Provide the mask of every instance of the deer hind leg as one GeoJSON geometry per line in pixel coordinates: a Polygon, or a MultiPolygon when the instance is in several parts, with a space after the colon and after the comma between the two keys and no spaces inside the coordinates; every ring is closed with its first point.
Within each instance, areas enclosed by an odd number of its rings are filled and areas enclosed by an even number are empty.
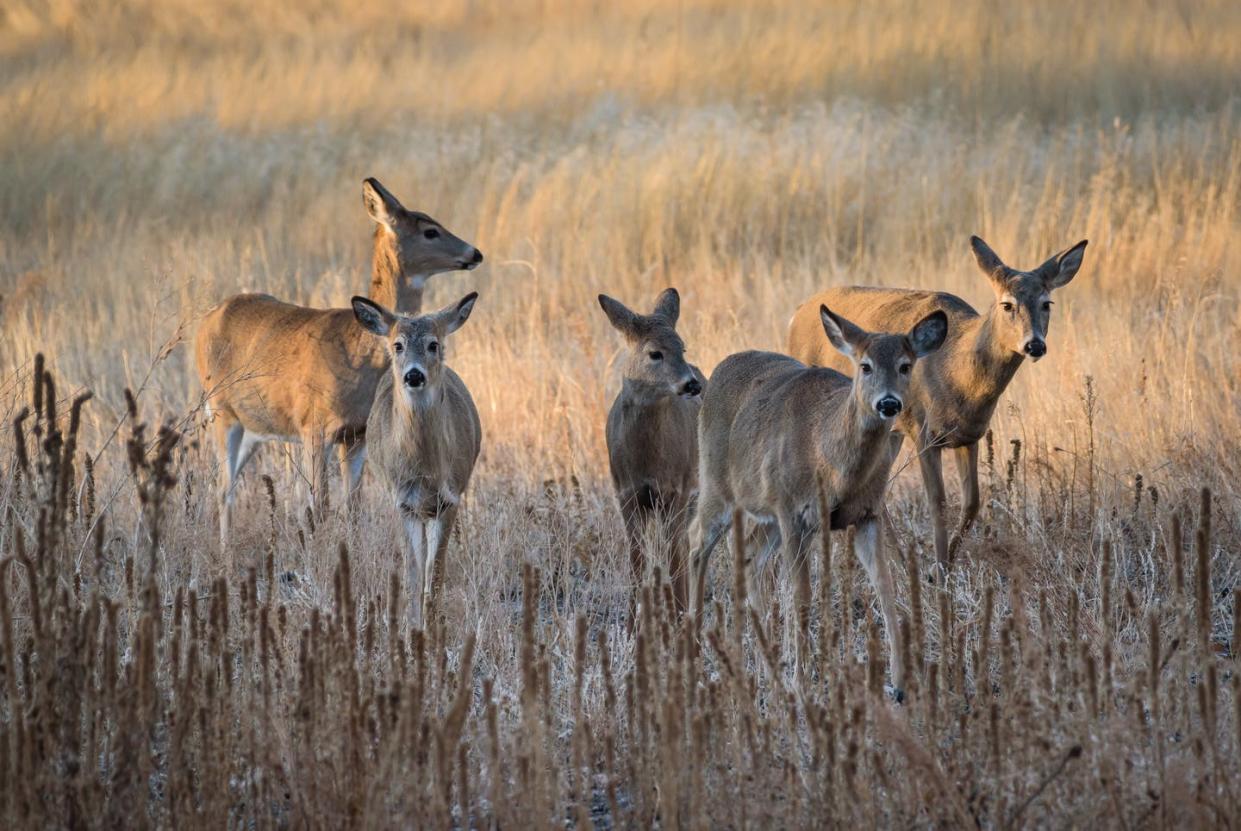
{"type": "Polygon", "coordinates": [[[854,542],[854,552],[861,562],[878,597],[889,645],[889,670],[892,678],[893,694],[898,702],[904,699],[903,646],[901,640],[894,585],[888,561],[882,545],[881,524],[873,517],[858,524],[854,542]]]}
{"type": "Polygon", "coordinates": [[[360,497],[360,482],[366,458],[366,447],[364,439],[354,439],[345,441],[338,445],[338,450],[343,492],[343,500],[350,515],[355,515],[357,510],[360,497]]]}
{"type": "Polygon", "coordinates": [[[406,534],[405,559],[405,567],[409,600],[408,617],[411,629],[421,628],[423,624],[426,567],[427,563],[427,527],[422,518],[407,511],[404,516],[404,522],[406,534]]]}
{"type": "Polygon", "coordinates": [[[227,543],[231,530],[232,508],[234,500],[234,491],[238,469],[238,461],[245,433],[244,427],[237,421],[226,421],[218,414],[212,428],[220,455],[218,478],[218,500],[220,541],[222,545],[227,543]]]}
{"type": "Polygon", "coordinates": [[[704,492],[701,496],[693,523],[695,548],[692,563],[695,573],[696,597],[695,608],[700,626],[704,610],[707,573],[711,554],[728,529],[730,519],[728,505],[715,496],[704,492]]]}
{"type": "Polygon", "coordinates": [[[978,444],[976,443],[956,448],[954,454],[958,472],[961,481],[963,498],[960,520],[957,530],[949,545],[948,558],[952,559],[978,514],[980,506],[980,492],[978,474],[978,444]]]}
{"type": "Polygon", "coordinates": [[[919,460],[924,487],[926,492],[933,526],[936,556],[941,568],[946,569],[949,563],[948,540],[945,518],[946,501],[942,470],[941,448],[937,446],[920,447],[919,460]]]}

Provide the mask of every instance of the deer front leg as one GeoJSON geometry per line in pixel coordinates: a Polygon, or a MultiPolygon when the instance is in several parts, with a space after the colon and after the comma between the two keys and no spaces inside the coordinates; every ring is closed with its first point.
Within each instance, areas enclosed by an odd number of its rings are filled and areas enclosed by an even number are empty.
{"type": "Polygon", "coordinates": [[[942,473],[941,447],[931,445],[919,449],[919,462],[933,526],[936,557],[940,566],[946,570],[949,563],[948,540],[945,518],[946,499],[942,473]]]}
{"type": "Polygon", "coordinates": [[[687,612],[689,603],[688,548],[688,540],[689,506],[686,499],[677,498],[661,505],[661,521],[668,538],[669,554],[669,575],[673,590],[674,604],[679,617],[687,612]]]}
{"type": "Polygon", "coordinates": [[[854,541],[854,552],[863,565],[870,581],[877,594],[889,645],[889,669],[892,680],[893,694],[898,703],[904,700],[903,649],[896,609],[896,600],[894,586],[886,555],[882,545],[881,524],[872,517],[858,524],[854,541]]]}
{"type": "Polygon", "coordinates": [[[796,538],[788,548],[792,558],[791,566],[795,581],[794,595],[796,612],[795,619],[796,630],[795,635],[797,663],[795,670],[798,680],[804,679],[804,674],[810,658],[809,643],[809,626],[811,610],[811,572],[810,561],[813,544],[814,530],[802,516],[793,523],[793,534],[796,538]]]}
{"type": "Polygon", "coordinates": [[[629,599],[629,608],[628,631],[632,633],[636,629],[639,613],[639,604],[638,599],[641,595],[642,587],[645,577],[645,559],[643,547],[643,537],[649,517],[649,513],[638,500],[637,496],[632,496],[622,499],[621,510],[625,528],[630,565],[630,574],[632,582],[629,599]]]}
{"type": "Polygon", "coordinates": [[[948,555],[951,561],[978,514],[980,506],[980,492],[978,476],[978,444],[976,443],[956,448],[954,452],[957,468],[962,487],[963,501],[959,524],[956,532],[949,546],[948,555]]]}
{"type": "Polygon", "coordinates": [[[344,502],[350,515],[356,515],[360,493],[360,483],[366,456],[366,447],[364,439],[351,440],[338,445],[339,460],[343,490],[344,502]]]}
{"type": "Polygon", "coordinates": [[[315,523],[321,522],[326,513],[327,505],[326,483],[327,475],[326,458],[327,444],[322,433],[317,431],[311,431],[301,436],[303,473],[309,490],[307,503],[312,512],[315,523]]]}
{"type": "Polygon", "coordinates": [[[441,505],[438,515],[426,521],[426,543],[427,561],[425,567],[423,597],[423,609],[428,615],[442,591],[444,563],[443,556],[447,548],[455,522],[457,509],[455,504],[441,505]]]}
{"type": "Polygon", "coordinates": [[[406,548],[405,567],[409,600],[408,617],[411,629],[421,628],[423,624],[423,608],[425,589],[424,579],[426,570],[427,544],[425,524],[421,518],[407,511],[404,516],[406,535],[406,548]]]}

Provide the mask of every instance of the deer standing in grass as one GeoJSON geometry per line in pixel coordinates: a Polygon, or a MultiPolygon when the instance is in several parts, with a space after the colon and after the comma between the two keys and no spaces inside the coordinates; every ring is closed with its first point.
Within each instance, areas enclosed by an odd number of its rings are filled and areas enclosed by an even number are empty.
{"type": "Polygon", "coordinates": [[[467,321],[478,295],[472,292],[458,303],[434,313],[418,317],[399,315],[365,297],[352,298],[353,313],[364,330],[380,338],[390,356],[390,369],[380,382],[367,424],[368,455],[402,519],[407,533],[406,560],[411,624],[421,627],[436,568],[449,542],[460,502],[481,449],[481,426],[474,402],[462,379],[446,365],[445,339],[467,321]]]}
{"type": "Polygon", "coordinates": [[[948,333],[948,317],[936,310],[911,326],[907,334],[873,334],[820,305],[818,318],[828,340],[854,367],[853,379],[831,369],[811,367],[783,354],[749,351],[728,356],[713,372],[700,415],[700,494],[694,534],[698,613],[702,614],[709,557],[729,526],[732,512],[739,509],[766,527],[766,541],[756,559],[756,573],[761,576],[769,559],[783,543],[787,561],[797,572],[798,607],[804,609],[809,601],[809,547],[824,522],[833,530],[856,526],[855,551],[876,591],[889,640],[889,664],[897,699],[904,694],[893,580],[882,544],[880,518],[889,472],[900,446],[891,436],[893,420],[903,411],[915,363],[938,350],[948,333]],[[820,483],[829,516],[821,517],[820,483]]]}
{"type": "Polygon", "coordinates": [[[832,288],[815,295],[798,308],[789,326],[789,353],[808,364],[844,369],[845,361],[830,348],[816,319],[816,310],[824,303],[867,328],[898,331],[936,309],[948,315],[951,333],[945,346],[916,366],[907,405],[897,420],[897,429],[912,441],[918,457],[933,524],[936,556],[941,567],[946,567],[979,512],[978,441],[985,435],[998,400],[1027,356],[1036,362],[1045,354],[1053,291],[1070,283],[1082,264],[1086,239],[1054,256],[1032,271],[1019,271],[1009,267],[977,236],[970,238],[973,251],[995,294],[995,302],[981,315],[962,299],[944,292],[856,287],[832,288]],[[953,449],[964,495],[960,522],[950,546],[945,519],[946,500],[940,451],[945,448],[953,449]]]}
{"type": "MultiPolygon", "coordinates": [[[[228,298],[205,315],[196,339],[196,358],[220,458],[219,514],[221,542],[228,539],[235,488],[241,472],[259,442],[270,439],[301,442],[303,476],[307,479],[312,505],[320,515],[326,503],[327,449],[337,445],[346,503],[353,508],[365,458],[365,430],[376,388],[389,363],[383,347],[357,326],[351,309],[315,309],[284,303],[267,294],[242,294],[228,298]]],[[[401,312],[419,313],[426,279],[439,272],[474,269],[483,259],[482,253],[425,214],[407,210],[374,178],[364,181],[363,192],[365,208],[376,223],[370,294],[377,302],[401,312]]]]}
{"type": "MultiPolygon", "coordinates": [[[[678,611],[684,612],[688,605],[687,526],[697,487],[697,421],[705,379],[699,370],[685,361],[685,345],[675,330],[681,304],[677,290],[669,287],[659,296],[651,315],[638,314],[606,295],[599,295],[599,303],[612,325],[624,336],[630,348],[623,372],[623,385],[608,414],[606,434],[611,473],[627,535],[634,583],[640,587],[644,572],[643,536],[652,519],[658,519],[667,537],[671,554],[669,566],[678,611]]],[[[635,604],[631,604],[631,626],[635,616],[635,604]]]]}

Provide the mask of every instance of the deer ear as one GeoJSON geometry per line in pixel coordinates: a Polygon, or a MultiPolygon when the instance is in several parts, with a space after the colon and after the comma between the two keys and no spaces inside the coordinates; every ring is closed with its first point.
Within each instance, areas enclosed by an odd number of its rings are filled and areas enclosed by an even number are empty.
{"type": "Polygon", "coordinates": [[[970,243],[980,270],[990,279],[993,287],[998,293],[1006,288],[1007,279],[1011,271],[991,248],[979,236],[971,236],[970,243]]]}
{"type": "Polygon", "coordinates": [[[1084,240],[1052,258],[1039,269],[1048,290],[1058,289],[1069,283],[1074,277],[1082,265],[1084,254],[1088,241],[1084,240]]]}
{"type": "Polygon", "coordinates": [[[597,297],[601,307],[607,316],[612,326],[628,338],[635,337],[637,319],[637,315],[618,301],[606,295],[601,294],[597,297]]]}
{"type": "Polygon", "coordinates": [[[370,217],[376,222],[391,228],[400,214],[404,209],[400,202],[376,179],[372,177],[365,180],[363,184],[363,195],[364,205],[370,217]]]}
{"type": "Polygon", "coordinates": [[[460,328],[469,318],[478,296],[478,292],[472,292],[464,297],[455,305],[444,309],[436,313],[437,321],[444,335],[451,334],[460,328]]]}
{"type": "Polygon", "coordinates": [[[911,345],[917,357],[921,358],[941,347],[946,338],[948,330],[948,319],[945,311],[939,310],[928,315],[913,327],[908,337],[911,345]]]}
{"type": "Polygon", "coordinates": [[[653,314],[664,318],[670,325],[675,326],[679,318],[680,300],[678,290],[670,287],[663,291],[656,302],[653,314]]]}
{"type": "Polygon", "coordinates": [[[830,311],[825,305],[820,305],[820,312],[821,323],[829,340],[835,348],[847,357],[853,357],[861,350],[866,333],[848,320],[830,311]]]}
{"type": "Polygon", "coordinates": [[[355,296],[351,301],[355,319],[368,331],[378,336],[387,337],[396,321],[395,315],[380,305],[365,297],[355,296]]]}

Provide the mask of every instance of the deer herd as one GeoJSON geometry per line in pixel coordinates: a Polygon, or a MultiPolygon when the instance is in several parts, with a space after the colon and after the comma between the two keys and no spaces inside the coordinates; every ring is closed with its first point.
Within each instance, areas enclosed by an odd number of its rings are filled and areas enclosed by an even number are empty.
{"type": "MultiPolygon", "coordinates": [[[[932,291],[860,287],[832,287],[806,300],[790,319],[787,354],[743,350],[724,359],[709,377],[685,360],[686,346],[677,331],[681,297],[673,287],[660,294],[648,315],[603,294],[598,299],[605,316],[627,343],[622,386],[605,421],[608,456],[636,585],[643,580],[649,531],[666,541],[675,604],[681,612],[702,612],[710,556],[740,511],[748,523],[754,574],[761,577],[779,552],[802,586],[809,586],[809,551],[819,530],[854,528],[854,550],[876,592],[888,639],[892,688],[899,699],[903,683],[893,578],[882,546],[884,495],[903,441],[910,440],[928,499],[938,565],[946,569],[979,512],[978,449],[1000,397],[1024,360],[1044,356],[1053,292],[1071,281],[1083,262],[1084,239],[1030,271],[1011,269],[977,236],[970,246],[996,297],[982,314],[954,295],[932,291]],[[941,453],[952,448],[962,485],[962,512],[951,540],[948,534],[941,453]]],[[[364,463],[369,460],[404,527],[410,625],[419,626],[481,446],[481,422],[468,388],[447,363],[449,337],[470,318],[478,293],[429,315],[421,312],[425,281],[434,274],[476,268],[484,255],[428,215],[407,209],[373,177],[363,184],[364,206],[376,225],[369,297],[353,297],[351,309],[307,309],[261,293],[232,296],[207,312],[198,332],[195,355],[219,458],[219,526],[222,546],[228,544],[237,479],[260,441],[300,443],[300,467],[313,516],[327,506],[327,455],[334,446],[339,458],[344,505],[356,511],[364,463]]]]}

